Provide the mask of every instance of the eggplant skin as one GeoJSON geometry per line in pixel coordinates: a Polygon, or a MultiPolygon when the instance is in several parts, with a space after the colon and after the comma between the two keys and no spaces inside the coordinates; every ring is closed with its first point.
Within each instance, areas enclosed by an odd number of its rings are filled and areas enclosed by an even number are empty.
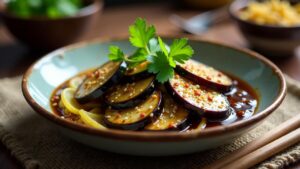
{"type": "Polygon", "coordinates": [[[160,98],[159,102],[157,106],[153,111],[152,113],[151,113],[145,118],[140,121],[134,123],[122,125],[113,123],[111,122],[106,118],[104,118],[104,121],[107,126],[111,128],[119,129],[124,130],[139,130],[144,128],[145,126],[154,121],[159,117],[162,111],[163,107],[163,101],[161,91],[157,91],[159,92],[159,98],[160,98]],[[150,114],[152,114],[153,112],[153,116],[151,118],[150,114]]]}
{"type": "Polygon", "coordinates": [[[133,75],[128,76],[130,75],[124,75],[123,79],[122,80],[122,81],[127,82],[132,82],[146,78],[147,78],[154,75],[155,74],[149,73],[147,70],[133,75]]]}
{"type": "Polygon", "coordinates": [[[147,89],[137,96],[137,97],[127,101],[118,103],[113,103],[109,102],[106,98],[104,99],[106,104],[110,106],[114,109],[120,109],[131,108],[138,105],[139,104],[146,100],[148,96],[149,97],[155,90],[155,86],[151,84],[147,89]]]}
{"type": "Polygon", "coordinates": [[[214,120],[225,119],[230,115],[229,108],[223,111],[217,111],[202,109],[199,107],[195,106],[191,104],[179,95],[172,87],[170,83],[171,82],[166,82],[165,85],[165,87],[168,93],[172,96],[173,96],[174,100],[179,104],[183,104],[186,108],[194,112],[196,112],[201,116],[203,116],[209,119],[210,120],[214,120]]]}
{"type": "Polygon", "coordinates": [[[151,76],[155,76],[153,75],[155,74],[148,72],[147,68],[149,63],[148,61],[145,61],[137,65],[133,68],[127,68],[127,69],[124,74],[124,81],[129,82],[131,82],[147,78],[151,76]]]}
{"type": "MultiPolygon", "coordinates": [[[[111,87],[118,83],[119,83],[123,76],[126,69],[126,64],[125,62],[121,62],[119,67],[117,71],[112,75],[108,81],[107,81],[101,86],[95,90],[83,97],[76,97],[76,93],[75,96],[75,98],[79,103],[84,104],[97,99],[101,98],[106,91],[111,87]]],[[[76,92],[79,90],[80,90],[81,86],[84,85],[84,81],[78,88],[76,92]]],[[[100,66],[98,69],[101,68],[100,66]]],[[[83,80],[86,81],[87,79],[83,80]]]]}
{"type": "Polygon", "coordinates": [[[232,85],[225,85],[218,83],[214,83],[216,82],[209,81],[190,72],[185,69],[179,65],[177,65],[175,69],[176,72],[180,75],[200,85],[202,85],[214,90],[218,91],[222,93],[225,93],[231,90],[232,89],[232,85]]]}

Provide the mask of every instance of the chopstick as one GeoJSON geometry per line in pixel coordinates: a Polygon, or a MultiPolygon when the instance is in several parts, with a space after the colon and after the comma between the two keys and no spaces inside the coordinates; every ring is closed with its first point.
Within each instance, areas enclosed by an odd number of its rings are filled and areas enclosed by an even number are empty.
{"type": "Polygon", "coordinates": [[[233,167],[238,169],[238,166],[241,166],[241,161],[246,167],[246,163],[249,165],[255,165],[254,162],[257,163],[262,161],[269,157],[290,146],[300,141],[299,135],[299,131],[300,123],[300,114],[286,121],[270,131],[265,134],[261,137],[251,142],[245,146],[227,156],[216,161],[212,164],[204,167],[203,169],[216,169],[223,168],[227,166],[232,166],[232,164],[239,164],[236,166],[233,167]],[[276,147],[276,149],[270,150],[267,148],[271,146],[276,147]],[[266,145],[270,143],[270,145],[266,145]]]}
{"type": "Polygon", "coordinates": [[[290,133],[264,146],[237,160],[221,168],[224,169],[242,169],[249,168],[263,161],[287,148],[295,144],[300,141],[300,128],[298,128],[290,133]]]}

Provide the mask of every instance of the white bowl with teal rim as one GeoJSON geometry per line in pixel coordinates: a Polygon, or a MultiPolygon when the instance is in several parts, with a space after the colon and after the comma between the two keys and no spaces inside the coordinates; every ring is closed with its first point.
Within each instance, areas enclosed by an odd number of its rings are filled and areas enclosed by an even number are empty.
{"type": "MultiPolygon", "coordinates": [[[[258,125],[279,106],[284,98],[286,91],[286,84],[282,73],[274,64],[262,56],[254,52],[244,49],[240,49],[213,42],[196,40],[190,40],[189,43],[195,51],[194,59],[236,76],[250,84],[259,94],[260,98],[256,114],[248,119],[239,121],[225,126],[218,126],[205,129],[200,131],[184,132],[171,131],[163,132],[149,132],[127,131],[111,129],[107,130],[99,130],[65,120],[53,113],[50,106],[50,97],[53,91],[57,86],[78,73],[90,68],[96,67],[108,61],[108,47],[113,44],[121,47],[125,53],[133,52],[133,48],[127,40],[96,40],[88,42],[84,42],[62,48],[48,54],[32,65],[24,75],[22,86],[23,93],[27,101],[35,111],[60,129],[63,134],[68,136],[77,141],[93,147],[112,152],[135,155],[152,156],[175,155],[191,153],[216,147],[231,141],[236,137],[252,129],[258,125]]],[[[165,38],[167,43],[173,38],[165,38]]]]}

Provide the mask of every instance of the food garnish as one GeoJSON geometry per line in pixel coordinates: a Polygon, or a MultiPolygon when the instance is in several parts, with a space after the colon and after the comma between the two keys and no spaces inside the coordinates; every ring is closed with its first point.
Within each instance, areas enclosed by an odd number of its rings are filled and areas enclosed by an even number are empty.
{"type": "Polygon", "coordinates": [[[194,52],[192,48],[189,44],[188,46],[188,41],[186,38],[178,39],[174,40],[170,47],[164,43],[161,38],[156,36],[156,31],[153,25],[148,26],[144,19],[138,18],[133,25],[129,26],[129,32],[130,36],[129,40],[133,46],[137,48],[135,52],[131,55],[127,56],[118,46],[110,46],[109,50],[110,50],[109,56],[109,60],[118,62],[121,61],[125,61],[129,67],[133,67],[146,61],[148,61],[148,66],[147,70],[148,72],[156,74],[156,78],[159,82],[163,83],[167,81],[174,76],[174,68],[176,67],[176,63],[183,63],[193,56],[194,52]]]}

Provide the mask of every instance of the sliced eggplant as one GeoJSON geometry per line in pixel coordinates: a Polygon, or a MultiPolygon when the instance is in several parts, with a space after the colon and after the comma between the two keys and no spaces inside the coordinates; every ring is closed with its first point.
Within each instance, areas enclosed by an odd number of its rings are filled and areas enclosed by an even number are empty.
{"type": "Polygon", "coordinates": [[[115,128],[129,130],[137,130],[142,128],[150,123],[154,120],[160,115],[162,108],[162,96],[160,90],[155,90],[152,95],[147,98],[144,102],[132,108],[120,110],[109,108],[106,109],[104,119],[105,123],[110,127],[115,128]]]}
{"type": "Polygon", "coordinates": [[[232,79],[220,71],[217,70],[211,67],[193,60],[189,60],[183,64],[177,65],[175,69],[177,73],[186,78],[200,85],[203,85],[223,93],[228,92],[231,88],[233,84],[233,83],[232,79]]]}
{"type": "Polygon", "coordinates": [[[153,76],[137,81],[125,83],[126,84],[120,84],[113,87],[105,94],[105,102],[113,108],[116,109],[130,108],[135,106],[142,102],[153,93],[155,87],[154,82],[155,82],[155,78],[156,77],[153,76]]]}
{"type": "Polygon", "coordinates": [[[147,71],[148,63],[148,61],[144,61],[146,62],[143,62],[139,64],[132,68],[127,68],[127,69],[124,74],[124,79],[127,81],[134,81],[138,80],[143,79],[152,75],[152,74],[147,71]]]}
{"type": "Polygon", "coordinates": [[[174,96],[179,103],[183,103],[185,107],[198,113],[208,118],[208,119],[219,120],[224,119],[228,117],[230,113],[229,111],[230,105],[227,99],[227,97],[220,93],[199,85],[185,78],[181,77],[176,73],[173,78],[169,80],[166,84],[166,88],[169,93],[174,96]]]}
{"type": "Polygon", "coordinates": [[[162,112],[160,115],[157,120],[151,123],[145,127],[145,130],[157,131],[168,130],[182,130],[186,128],[190,124],[189,115],[189,111],[184,107],[176,103],[169,95],[164,93],[163,96],[163,101],[164,99],[162,112]]]}
{"type": "Polygon", "coordinates": [[[78,88],[75,93],[75,98],[78,102],[82,103],[86,103],[93,100],[100,98],[104,93],[106,91],[112,86],[119,82],[123,75],[125,70],[125,64],[122,62],[113,62],[109,61],[88,75],[78,88]]]}

